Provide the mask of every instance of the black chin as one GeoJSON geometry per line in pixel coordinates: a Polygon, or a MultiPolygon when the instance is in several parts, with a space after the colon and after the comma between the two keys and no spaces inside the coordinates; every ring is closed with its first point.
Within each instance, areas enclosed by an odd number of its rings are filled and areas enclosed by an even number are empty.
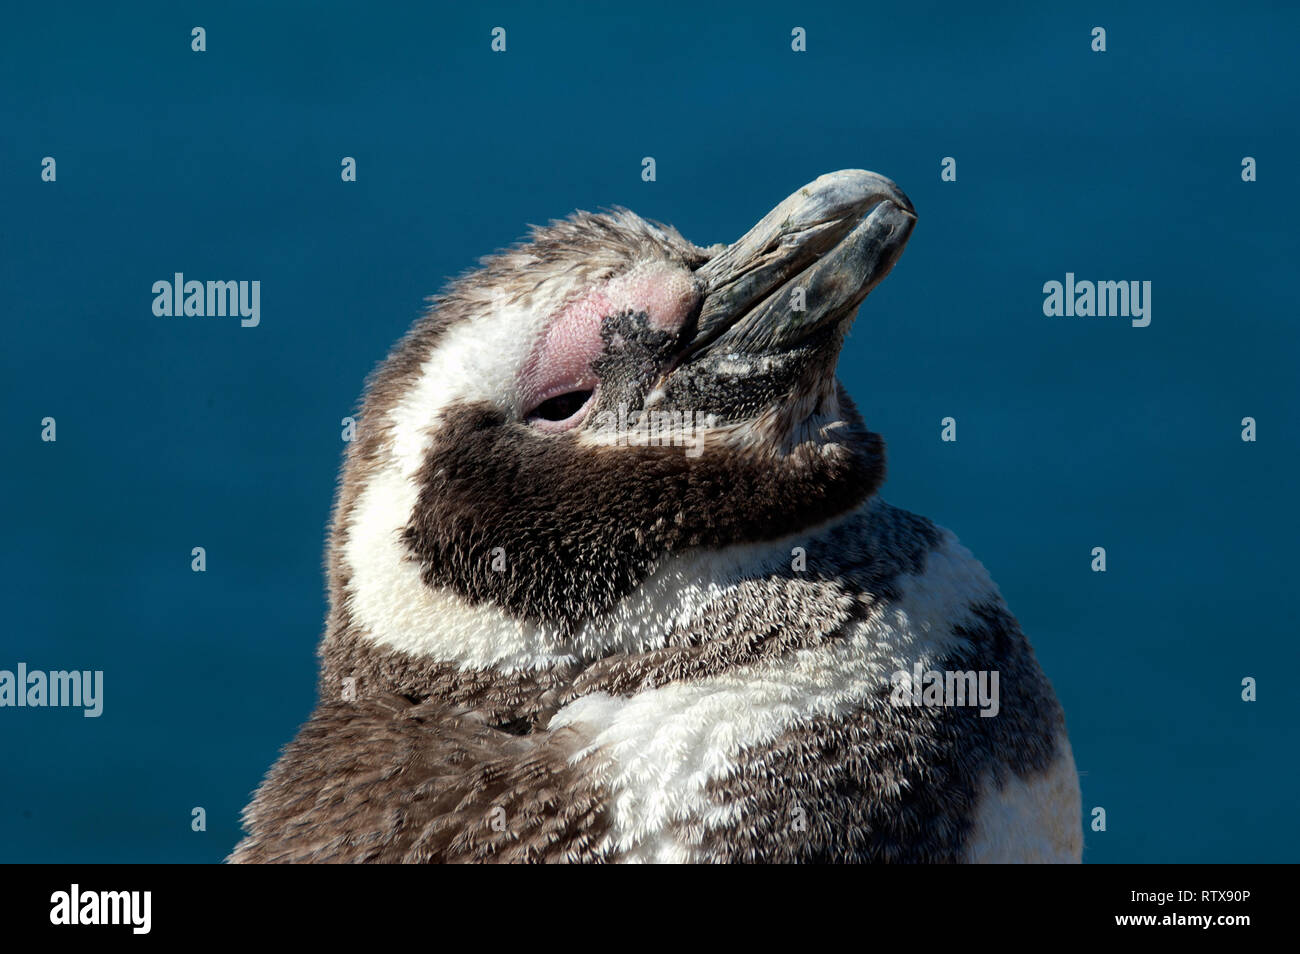
{"type": "Polygon", "coordinates": [[[824,327],[792,347],[765,352],[730,352],[720,349],[710,349],[694,357],[671,373],[666,390],[666,406],[695,409],[699,413],[713,414],[720,424],[737,423],[757,418],[774,408],[795,400],[801,395],[823,390],[833,376],[844,333],[837,327],[824,327]]]}

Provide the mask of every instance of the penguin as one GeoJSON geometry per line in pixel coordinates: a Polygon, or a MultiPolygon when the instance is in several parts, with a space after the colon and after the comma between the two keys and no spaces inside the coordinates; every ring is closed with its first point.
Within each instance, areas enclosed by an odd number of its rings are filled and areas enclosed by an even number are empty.
{"type": "Polygon", "coordinates": [[[868,426],[835,374],[839,353],[861,303],[896,263],[917,221],[912,203],[890,179],[860,169],[826,174],[788,196],[733,245],[695,246],[674,229],[621,209],[553,221],[449,284],[369,379],[334,504],[328,548],[329,608],[320,653],[319,703],[254,794],[230,862],[1077,863],[1082,850],[1079,784],[1061,706],[1019,625],[983,566],[945,528],[883,502],[884,440],[868,426]]]}

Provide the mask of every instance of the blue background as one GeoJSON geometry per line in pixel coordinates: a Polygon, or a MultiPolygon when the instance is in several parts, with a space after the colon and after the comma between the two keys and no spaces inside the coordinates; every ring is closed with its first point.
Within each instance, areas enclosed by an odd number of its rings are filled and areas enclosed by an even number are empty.
{"type": "Polygon", "coordinates": [[[864,306],[840,372],[891,455],[885,499],[950,526],[989,568],[1032,640],[1066,708],[1087,809],[1105,807],[1109,830],[1086,833],[1087,861],[1298,861],[1294,611],[1297,323],[1295,313],[1297,114],[1294,10],[1115,4],[884,8],[873,4],[642,4],[624,14],[533,3],[474,11],[224,3],[8,5],[0,23],[0,282],[4,305],[0,667],[104,669],[105,712],[97,721],[70,709],[0,709],[0,861],[219,861],[238,839],[238,810],[312,706],[324,599],[322,547],[347,415],[367,374],[445,280],[539,221],[616,203],[675,225],[699,244],[733,240],[782,197],[826,170],[864,166],[896,179],[921,216],[903,261],[864,306]],[[1044,318],[1042,285],[1070,271],[1080,278],[1151,280],[1153,321],[1142,330],[1121,319],[1044,318]],[[153,316],[151,284],[178,271],[196,279],[260,279],[262,323],[153,316]],[[508,28],[508,53],[489,52],[490,29],[508,28]],[[359,181],[340,182],[340,157],[357,157],[359,181]],[[207,547],[208,572],[190,572],[191,547],[207,547]],[[1242,677],[1259,679],[1259,702],[1240,701],[1242,677]],[[958,181],[940,182],[941,157],[957,157],[958,181]],[[939,441],[942,417],[958,419],[958,442],[939,441]],[[1090,572],[1092,547],[1107,548],[1108,573],[1090,572]],[[58,419],[58,443],[38,439],[45,415],[58,419]],[[1258,418],[1258,443],[1240,440],[1242,417],[1258,418]],[[207,53],[190,51],[193,25],[207,27],[207,53]],[[808,29],[808,52],[790,52],[794,25],[808,29]],[[1108,52],[1092,53],[1090,29],[1107,28],[1108,52]],[[657,158],[658,182],[640,180],[642,156],[657,158]],[[1245,155],[1259,159],[1259,182],[1240,179],[1245,155]],[[207,832],[190,831],[191,807],[207,809],[207,832]],[[39,179],[45,155],[57,158],[57,183],[39,179]]]}

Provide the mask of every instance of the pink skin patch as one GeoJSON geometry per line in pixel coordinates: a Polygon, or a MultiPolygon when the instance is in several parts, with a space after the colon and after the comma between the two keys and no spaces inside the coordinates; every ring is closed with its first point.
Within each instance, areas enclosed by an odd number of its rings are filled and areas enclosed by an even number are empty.
{"type": "Polygon", "coordinates": [[[698,302],[699,293],[690,276],[680,268],[662,263],[647,263],[612,279],[570,304],[550,321],[542,337],[526,363],[520,378],[520,394],[525,416],[545,401],[570,392],[592,390],[592,398],[562,421],[533,417],[530,424],[548,432],[565,431],[580,423],[593,403],[598,380],[590,369],[604,347],[599,333],[604,316],[629,311],[646,312],[651,326],[670,333],[679,330],[698,302]]]}

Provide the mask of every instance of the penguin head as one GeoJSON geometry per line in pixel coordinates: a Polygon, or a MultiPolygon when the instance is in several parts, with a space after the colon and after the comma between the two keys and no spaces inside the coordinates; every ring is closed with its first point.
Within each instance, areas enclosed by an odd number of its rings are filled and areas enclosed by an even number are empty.
{"type": "Polygon", "coordinates": [[[848,171],[825,175],[787,198],[733,245],[703,248],[630,212],[582,213],[533,231],[529,241],[483,260],[482,267],[453,282],[371,378],[335,514],[332,595],[336,607],[378,607],[394,627],[428,609],[430,593],[522,622],[569,630],[600,616],[638,587],[663,559],[692,548],[719,548],[785,537],[849,511],[874,491],[884,477],[883,444],[865,426],[833,374],[840,347],[860,303],[896,262],[916,220],[911,204],[893,183],[870,172],[848,171]]]}

